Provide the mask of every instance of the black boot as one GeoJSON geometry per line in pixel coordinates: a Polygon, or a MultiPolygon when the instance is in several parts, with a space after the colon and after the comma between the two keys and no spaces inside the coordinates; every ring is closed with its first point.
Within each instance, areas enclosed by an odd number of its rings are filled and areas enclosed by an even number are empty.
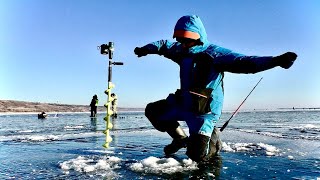
{"type": "Polygon", "coordinates": [[[220,151],[222,147],[222,143],[219,136],[219,131],[216,127],[210,137],[200,134],[194,134],[190,135],[189,139],[186,153],[188,157],[194,161],[199,162],[205,162],[215,158],[218,154],[220,151]],[[208,145],[209,142],[209,147],[208,145]]]}
{"type": "Polygon", "coordinates": [[[210,149],[208,155],[209,158],[211,158],[219,154],[219,153],[222,148],[222,142],[219,136],[220,134],[220,130],[218,128],[214,128],[214,132],[213,130],[210,140],[210,149]]]}
{"type": "Polygon", "coordinates": [[[176,153],[179,149],[184,148],[187,146],[188,137],[187,136],[184,131],[179,125],[176,129],[173,129],[167,130],[167,132],[173,139],[173,141],[168,145],[164,147],[164,151],[166,155],[168,155],[176,153]]]}

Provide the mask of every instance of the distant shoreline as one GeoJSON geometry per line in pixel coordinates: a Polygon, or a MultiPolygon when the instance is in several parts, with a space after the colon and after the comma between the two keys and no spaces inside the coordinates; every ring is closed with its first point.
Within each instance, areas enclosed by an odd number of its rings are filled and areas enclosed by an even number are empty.
{"type": "MultiPolygon", "coordinates": [[[[46,112],[47,114],[64,113],[90,113],[90,105],[76,105],[64,104],[50,103],[28,102],[24,101],[6,100],[0,100],[0,115],[25,114],[37,114],[41,112],[46,112]]],[[[296,107],[294,108],[290,108],[258,109],[240,109],[239,113],[240,112],[248,112],[269,111],[319,111],[320,108],[316,107],[312,107],[304,108],[296,107]]],[[[144,112],[144,108],[132,108],[118,107],[118,112],[144,112]]],[[[98,106],[98,112],[101,113],[106,112],[106,108],[103,106],[98,106]]],[[[224,113],[233,113],[235,110],[223,110],[224,113]]]]}
{"type": "MultiPolygon", "coordinates": [[[[36,115],[40,113],[38,112],[0,112],[0,116],[13,115],[36,115]]],[[[61,114],[90,114],[90,112],[46,112],[46,114],[50,115],[61,114]]],[[[143,111],[118,111],[118,113],[131,112],[145,112],[143,111]]],[[[107,112],[100,111],[102,112],[98,112],[97,114],[102,114],[107,112]]]]}
{"type": "MultiPolygon", "coordinates": [[[[29,102],[24,101],[6,100],[0,100],[0,114],[17,114],[21,113],[28,114],[37,114],[41,112],[52,113],[57,113],[55,112],[64,113],[83,113],[90,112],[90,106],[88,105],[77,105],[63,104],[51,103],[29,102]]],[[[144,108],[128,108],[118,107],[118,112],[129,111],[144,111],[144,108]]],[[[103,106],[98,106],[98,112],[103,112],[107,109],[103,106]]]]}
{"type": "MultiPolygon", "coordinates": [[[[305,109],[307,108],[301,109],[287,109],[282,108],[284,109],[261,109],[255,110],[249,109],[241,110],[237,113],[242,113],[259,112],[290,112],[309,111],[320,111],[320,109],[305,109]]],[[[36,115],[40,112],[0,112],[0,116],[13,115],[36,115]]],[[[61,112],[47,112],[45,113],[49,115],[62,114],[90,114],[90,112],[89,111],[79,112],[68,112],[65,111],[61,112]]],[[[126,108],[126,110],[119,110],[118,113],[125,113],[139,112],[144,113],[144,111],[141,107],[141,110],[135,110],[136,108],[131,108],[132,110],[129,108],[126,108]]],[[[230,113],[230,114],[234,112],[233,110],[223,110],[223,113],[230,113]]],[[[98,111],[98,114],[102,114],[107,112],[106,111],[98,111]]]]}

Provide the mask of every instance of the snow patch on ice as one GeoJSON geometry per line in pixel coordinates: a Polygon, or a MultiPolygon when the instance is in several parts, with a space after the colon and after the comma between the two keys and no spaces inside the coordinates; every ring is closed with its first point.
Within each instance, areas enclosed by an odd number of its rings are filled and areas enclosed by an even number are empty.
{"type": "Polygon", "coordinates": [[[139,172],[147,173],[160,174],[164,174],[162,173],[169,174],[174,174],[172,173],[187,171],[194,170],[198,169],[197,164],[196,162],[195,162],[190,159],[184,159],[180,162],[173,158],[159,158],[151,156],[145,159],[144,159],[139,162],[131,164],[129,167],[132,171],[139,172]]]}
{"type": "Polygon", "coordinates": [[[227,143],[223,142],[222,147],[222,151],[229,152],[256,152],[260,154],[262,153],[263,154],[269,156],[274,156],[279,154],[279,149],[278,149],[274,146],[262,143],[227,143]]]}
{"type": "Polygon", "coordinates": [[[99,175],[105,177],[118,177],[119,175],[113,171],[116,169],[120,169],[119,163],[123,160],[119,158],[114,156],[99,157],[99,159],[94,159],[96,158],[90,157],[78,156],[77,158],[66,161],[59,164],[60,168],[62,169],[65,174],[69,174],[72,170],[74,171],[86,173],[88,174],[93,173],[96,175],[99,175]]]}

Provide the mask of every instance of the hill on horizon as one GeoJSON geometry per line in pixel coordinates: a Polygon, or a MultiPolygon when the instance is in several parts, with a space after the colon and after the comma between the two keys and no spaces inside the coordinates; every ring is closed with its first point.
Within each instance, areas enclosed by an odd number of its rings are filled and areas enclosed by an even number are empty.
{"type": "MultiPolygon", "coordinates": [[[[88,105],[78,105],[66,104],[50,103],[30,102],[25,101],[9,100],[0,100],[0,112],[90,112],[90,106],[88,105]]],[[[143,108],[131,108],[117,107],[118,111],[142,111],[145,109],[143,108]]],[[[98,106],[98,112],[105,111],[107,109],[103,106],[98,106]]]]}

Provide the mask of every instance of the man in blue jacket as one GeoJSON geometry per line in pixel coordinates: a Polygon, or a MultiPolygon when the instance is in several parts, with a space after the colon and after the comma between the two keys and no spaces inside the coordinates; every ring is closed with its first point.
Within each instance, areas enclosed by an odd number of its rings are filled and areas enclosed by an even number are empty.
{"type": "Polygon", "coordinates": [[[290,68],[298,56],[292,52],[288,52],[276,57],[268,56],[247,56],[233,52],[225,48],[213,44],[208,41],[206,32],[202,22],[198,16],[194,15],[188,15],[180,18],[175,25],[173,37],[178,42],[171,42],[167,40],[162,40],[151,43],[141,47],[136,47],[134,51],[138,57],[144,56],[150,54],[158,54],[170,59],[179,65],[180,69],[180,88],[174,94],[170,94],[166,99],[150,103],[146,106],[145,113],[146,116],[157,130],[168,133],[173,139],[172,143],[163,148],[166,155],[173,154],[182,148],[187,147],[187,156],[196,162],[209,160],[212,157],[221,149],[221,144],[215,124],[219,120],[222,111],[224,94],[223,93],[223,72],[242,73],[255,73],[270,69],[279,66],[286,69],[290,68]],[[189,128],[189,138],[185,133],[177,121],[185,121],[189,128]]]}

